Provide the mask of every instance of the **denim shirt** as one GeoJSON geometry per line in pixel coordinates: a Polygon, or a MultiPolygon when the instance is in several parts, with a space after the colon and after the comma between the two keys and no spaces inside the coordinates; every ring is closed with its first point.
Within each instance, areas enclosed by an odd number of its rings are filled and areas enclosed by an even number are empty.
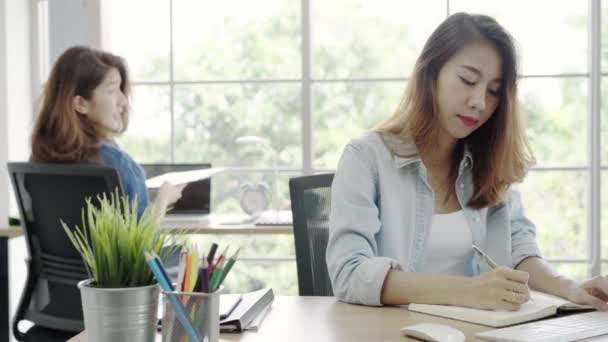
{"type": "MultiPolygon", "coordinates": [[[[398,157],[391,154],[378,133],[370,133],[350,142],[346,147],[341,158],[332,184],[331,195],[330,231],[326,257],[327,265],[335,296],[346,302],[368,305],[381,305],[381,291],[387,273],[391,268],[413,273],[423,271],[427,243],[434,206],[434,194],[427,181],[426,170],[419,157],[398,157]]],[[[466,149],[460,164],[455,187],[457,197],[472,233],[473,242],[498,264],[513,267],[529,256],[540,256],[536,242],[535,225],[525,217],[518,192],[511,188],[507,192],[506,201],[488,208],[472,209],[465,206],[475,190],[472,179],[473,162],[471,153],[466,149]]],[[[415,145],[400,142],[394,137],[390,144],[398,155],[414,155],[416,151],[415,145]]],[[[468,276],[475,276],[490,269],[475,254],[469,264],[468,276]]]]}
{"type": "Polygon", "coordinates": [[[145,184],[145,174],[141,166],[134,161],[127,153],[123,151],[116,145],[109,141],[102,141],[100,145],[99,154],[103,165],[113,167],[117,170],[123,187],[124,195],[128,197],[131,202],[137,196],[137,213],[139,219],[144,211],[148,207],[149,201],[149,197],[147,188],[145,184]]]}

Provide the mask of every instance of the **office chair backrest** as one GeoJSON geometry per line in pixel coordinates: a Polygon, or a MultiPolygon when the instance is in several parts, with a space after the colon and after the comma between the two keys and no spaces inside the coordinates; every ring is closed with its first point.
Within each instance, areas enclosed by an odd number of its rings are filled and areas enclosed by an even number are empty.
{"type": "Polygon", "coordinates": [[[42,327],[68,331],[80,331],[84,329],[80,296],[76,284],[81,280],[89,278],[82,259],[67,237],[61,223],[63,220],[72,230],[75,226],[82,227],[83,209],[85,205],[85,198],[91,198],[95,204],[98,194],[118,191],[122,196],[122,188],[117,171],[113,168],[97,165],[58,164],[38,163],[8,163],[9,173],[19,206],[29,254],[27,282],[13,324],[14,333],[19,340],[20,334],[17,327],[20,320],[27,319],[42,327]]]}
{"type": "Polygon", "coordinates": [[[333,174],[321,174],[317,175],[291,178],[289,184],[292,210],[299,292],[303,296],[333,296],[333,293],[326,265],[325,255],[328,238],[331,184],[333,180],[333,174]]]}

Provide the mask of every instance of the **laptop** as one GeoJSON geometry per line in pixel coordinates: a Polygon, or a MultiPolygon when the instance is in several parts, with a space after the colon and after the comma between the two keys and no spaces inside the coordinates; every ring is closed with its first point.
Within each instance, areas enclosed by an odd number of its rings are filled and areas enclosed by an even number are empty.
{"type": "MultiPolygon", "coordinates": [[[[184,187],[181,198],[171,206],[165,217],[164,222],[173,222],[177,223],[186,222],[205,222],[208,218],[210,211],[211,187],[211,178],[199,180],[190,182],[184,187]]],[[[211,168],[211,163],[201,163],[197,164],[143,164],[141,165],[145,172],[148,179],[157,176],[170,172],[190,171],[211,168]]],[[[150,200],[154,202],[158,190],[149,188],[150,200]]]]}
{"type": "Polygon", "coordinates": [[[493,341],[536,341],[557,342],[576,341],[604,335],[608,336],[608,312],[603,312],[596,311],[587,313],[575,314],[551,319],[547,319],[500,329],[477,333],[476,337],[486,340],[493,341]]]}

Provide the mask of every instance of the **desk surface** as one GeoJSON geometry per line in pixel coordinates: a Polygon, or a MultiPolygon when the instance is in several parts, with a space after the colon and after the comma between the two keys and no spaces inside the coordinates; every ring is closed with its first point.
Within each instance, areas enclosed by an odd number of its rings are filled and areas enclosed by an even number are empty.
{"type": "Polygon", "coordinates": [[[212,214],[198,220],[195,214],[191,220],[183,220],[167,222],[163,221],[163,227],[172,231],[187,234],[292,234],[293,230],[292,225],[256,225],[252,222],[240,223],[245,222],[248,216],[243,214],[212,214]]]}
{"type": "MultiPolygon", "coordinates": [[[[315,341],[330,341],[334,342],[349,341],[416,341],[402,336],[399,329],[406,325],[423,322],[431,322],[447,324],[459,329],[464,332],[467,337],[467,341],[482,341],[475,338],[474,333],[492,329],[478,325],[411,312],[399,307],[371,307],[352,305],[336,301],[334,297],[297,297],[277,296],[270,311],[257,332],[245,332],[241,334],[222,334],[220,341],[239,341],[250,342],[263,341],[267,342],[280,341],[306,342],[315,341]]],[[[69,340],[69,342],[87,342],[84,332],[69,340]]],[[[162,341],[159,334],[157,342],[162,341]]]]}
{"type": "MultiPolygon", "coordinates": [[[[226,234],[286,234],[288,235],[293,233],[293,229],[292,225],[256,225],[252,222],[246,223],[238,223],[244,222],[248,216],[243,214],[211,214],[205,219],[197,220],[195,215],[192,220],[176,221],[168,223],[163,222],[163,227],[176,233],[191,234],[215,234],[219,235],[226,234]]],[[[11,238],[23,235],[23,229],[20,227],[11,227],[7,228],[0,228],[0,237],[6,237],[11,238]]]]}

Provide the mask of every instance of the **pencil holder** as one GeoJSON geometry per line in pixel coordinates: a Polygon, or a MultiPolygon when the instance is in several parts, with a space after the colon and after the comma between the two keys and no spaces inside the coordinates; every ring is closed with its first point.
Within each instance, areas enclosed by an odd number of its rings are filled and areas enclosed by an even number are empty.
{"type": "Polygon", "coordinates": [[[162,342],[194,342],[192,338],[193,330],[199,340],[195,342],[215,342],[219,341],[220,331],[220,315],[219,308],[220,294],[223,288],[221,285],[215,292],[211,293],[185,292],[168,292],[162,291],[164,307],[163,311],[162,328],[162,342]],[[183,323],[184,317],[187,317],[188,322],[183,323]],[[175,312],[180,309],[183,313],[175,312]],[[179,304],[177,309],[174,307],[179,304]],[[190,327],[186,326],[190,323],[190,327]]]}

